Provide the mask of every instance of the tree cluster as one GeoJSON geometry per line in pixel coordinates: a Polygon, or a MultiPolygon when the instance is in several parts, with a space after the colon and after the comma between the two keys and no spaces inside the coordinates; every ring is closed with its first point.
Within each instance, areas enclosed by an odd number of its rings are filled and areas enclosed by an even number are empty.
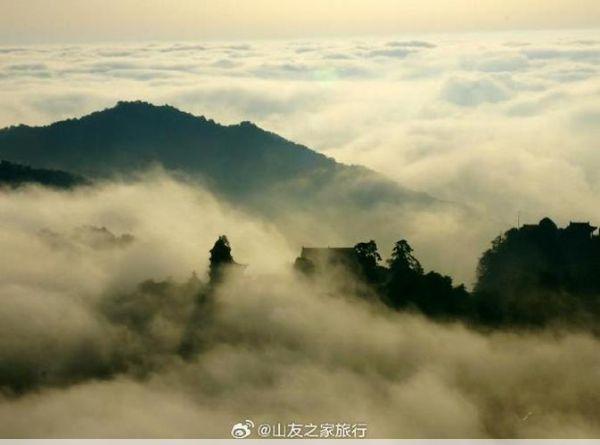
{"type": "Polygon", "coordinates": [[[360,268],[360,275],[376,292],[387,305],[397,310],[416,310],[431,317],[448,318],[453,318],[464,314],[470,296],[463,285],[454,286],[451,278],[432,271],[425,273],[418,259],[414,256],[412,246],[405,240],[401,240],[395,243],[391,256],[386,262],[388,267],[380,265],[381,257],[378,252],[376,243],[372,241],[356,244],[355,250],[360,268]]]}
{"type": "Polygon", "coordinates": [[[494,240],[491,247],[481,257],[477,272],[477,281],[474,291],[479,317],[486,323],[496,325],[514,324],[519,325],[543,325],[553,321],[564,321],[582,323],[592,323],[600,316],[600,237],[592,235],[595,228],[586,223],[573,223],[561,229],[549,218],[544,218],[537,224],[514,228],[494,240]]]}
{"type": "MultiPolygon", "coordinates": [[[[511,229],[494,240],[490,249],[484,252],[479,262],[476,283],[471,293],[462,285],[454,285],[451,278],[433,271],[425,272],[406,239],[398,241],[384,267],[376,243],[372,241],[357,244],[353,249],[358,266],[349,270],[367,284],[382,302],[395,309],[418,311],[432,318],[461,320],[474,325],[494,327],[516,326],[521,327],[538,327],[556,324],[576,325],[593,328],[600,317],[600,237],[592,234],[596,228],[586,223],[573,223],[562,229],[547,217],[539,223],[511,229]]],[[[314,267],[304,261],[302,271],[314,273],[314,267]]]]}

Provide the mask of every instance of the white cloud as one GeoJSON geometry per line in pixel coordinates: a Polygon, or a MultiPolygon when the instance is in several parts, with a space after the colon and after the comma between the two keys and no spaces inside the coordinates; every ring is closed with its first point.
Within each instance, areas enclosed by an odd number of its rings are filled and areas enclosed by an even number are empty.
{"type": "Polygon", "coordinates": [[[474,78],[469,79],[453,77],[444,84],[441,91],[442,98],[453,104],[466,107],[477,106],[486,103],[494,103],[506,101],[512,96],[511,91],[499,83],[489,78],[474,78]]]}
{"type": "MultiPolygon", "coordinates": [[[[207,193],[157,173],[134,182],[104,184],[68,192],[33,187],[0,194],[0,274],[0,383],[23,383],[23,394],[0,395],[0,437],[121,438],[227,437],[233,424],[247,418],[261,422],[366,422],[370,438],[462,437],[585,438],[598,437],[600,341],[585,332],[479,332],[455,323],[434,323],[414,314],[393,312],[348,290],[340,292],[330,275],[325,283],[302,279],[290,271],[293,252],[275,228],[223,204],[207,193]],[[187,279],[195,268],[203,276],[211,243],[220,233],[228,233],[236,260],[251,264],[242,278],[228,280],[209,297],[210,305],[198,305],[198,289],[155,283],[131,293],[140,280],[187,279]],[[136,239],[123,248],[95,248],[84,243],[49,243],[37,234],[44,227],[67,235],[79,226],[104,224],[116,233],[131,232],[136,239]],[[202,347],[187,361],[178,354],[182,337],[190,331],[201,339],[202,347]],[[194,316],[202,313],[201,324],[194,316]]],[[[434,217],[424,225],[440,237],[447,237],[449,221],[434,217]]]]}

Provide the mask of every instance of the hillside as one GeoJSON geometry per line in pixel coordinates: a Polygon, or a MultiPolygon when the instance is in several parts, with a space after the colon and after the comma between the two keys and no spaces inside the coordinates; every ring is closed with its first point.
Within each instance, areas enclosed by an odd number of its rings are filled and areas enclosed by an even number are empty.
{"type": "Polygon", "coordinates": [[[10,161],[24,163],[45,168],[61,169],[92,177],[129,173],[158,163],[167,169],[182,172],[194,179],[203,181],[213,190],[236,200],[282,188],[289,188],[283,194],[303,201],[306,193],[314,194],[335,182],[361,181],[359,189],[352,187],[353,200],[371,202],[373,191],[382,199],[401,202],[410,199],[429,199],[424,195],[410,192],[374,172],[361,167],[343,165],[328,157],[262,129],[249,122],[225,126],[203,117],[197,117],[170,106],[157,106],[142,102],[119,102],[115,107],[90,114],[78,119],[71,119],[40,127],[21,125],[0,130],[0,156],[10,161]]]}
{"type": "Polygon", "coordinates": [[[0,186],[17,187],[27,184],[37,184],[57,188],[68,189],[88,182],[83,177],[59,170],[37,169],[22,165],[2,160],[0,163],[0,186]]]}

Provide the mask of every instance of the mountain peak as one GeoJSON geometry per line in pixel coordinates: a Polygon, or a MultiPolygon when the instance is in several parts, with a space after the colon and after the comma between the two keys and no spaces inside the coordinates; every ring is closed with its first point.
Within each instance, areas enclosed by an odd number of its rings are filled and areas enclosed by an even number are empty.
{"type": "Polygon", "coordinates": [[[112,107],[99,111],[93,113],[88,116],[116,114],[125,115],[136,116],[169,115],[180,118],[192,118],[206,121],[205,116],[196,116],[190,113],[181,110],[173,106],[166,104],[158,105],[148,102],[140,100],[133,101],[119,101],[112,107]]]}
{"type": "Polygon", "coordinates": [[[115,106],[75,119],[64,120],[44,127],[10,128],[0,131],[0,154],[10,161],[27,163],[46,168],[61,168],[91,177],[110,175],[143,168],[157,163],[169,170],[183,171],[193,176],[209,177],[227,188],[247,188],[248,184],[258,182],[260,178],[285,179],[315,169],[333,167],[336,163],[332,159],[266,131],[247,120],[235,125],[225,126],[168,105],[157,105],[143,101],[119,101],[115,106]],[[244,175],[232,173],[237,169],[243,169],[244,175]]]}
{"type": "MultiPolygon", "coordinates": [[[[98,112],[96,113],[121,113],[144,114],[171,114],[174,116],[197,119],[198,120],[216,125],[222,126],[211,119],[207,119],[205,116],[201,115],[198,116],[188,112],[183,111],[171,105],[167,104],[157,105],[146,101],[138,100],[133,101],[118,101],[115,106],[98,112]]],[[[246,120],[230,126],[234,127],[238,127],[250,129],[256,129],[261,131],[265,131],[253,122],[246,120]]]]}
{"type": "Polygon", "coordinates": [[[169,111],[184,114],[189,114],[182,111],[172,106],[167,104],[159,105],[152,104],[152,103],[140,100],[133,101],[119,101],[112,108],[108,108],[102,111],[109,111],[113,110],[122,111],[169,111]]]}

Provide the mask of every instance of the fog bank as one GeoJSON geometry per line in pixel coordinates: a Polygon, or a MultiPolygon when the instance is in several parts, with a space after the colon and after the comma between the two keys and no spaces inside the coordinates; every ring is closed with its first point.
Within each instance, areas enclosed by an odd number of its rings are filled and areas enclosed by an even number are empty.
{"type": "Polygon", "coordinates": [[[0,193],[0,263],[2,311],[0,315],[0,437],[228,437],[233,424],[248,418],[257,422],[366,422],[370,437],[597,437],[600,433],[600,342],[586,334],[553,331],[477,333],[458,324],[437,324],[416,315],[392,312],[377,303],[337,290],[336,283],[307,282],[289,269],[297,248],[272,226],[221,204],[201,189],[155,174],[131,183],[114,182],[63,192],[32,188],[0,193]],[[249,265],[243,276],[232,277],[210,294],[209,303],[199,303],[198,295],[206,289],[191,275],[194,270],[204,282],[208,252],[217,235],[228,234],[236,261],[249,265]],[[185,361],[179,353],[180,339],[190,331],[202,341],[197,353],[185,361]],[[137,286],[148,278],[156,281],[137,286]]]}

